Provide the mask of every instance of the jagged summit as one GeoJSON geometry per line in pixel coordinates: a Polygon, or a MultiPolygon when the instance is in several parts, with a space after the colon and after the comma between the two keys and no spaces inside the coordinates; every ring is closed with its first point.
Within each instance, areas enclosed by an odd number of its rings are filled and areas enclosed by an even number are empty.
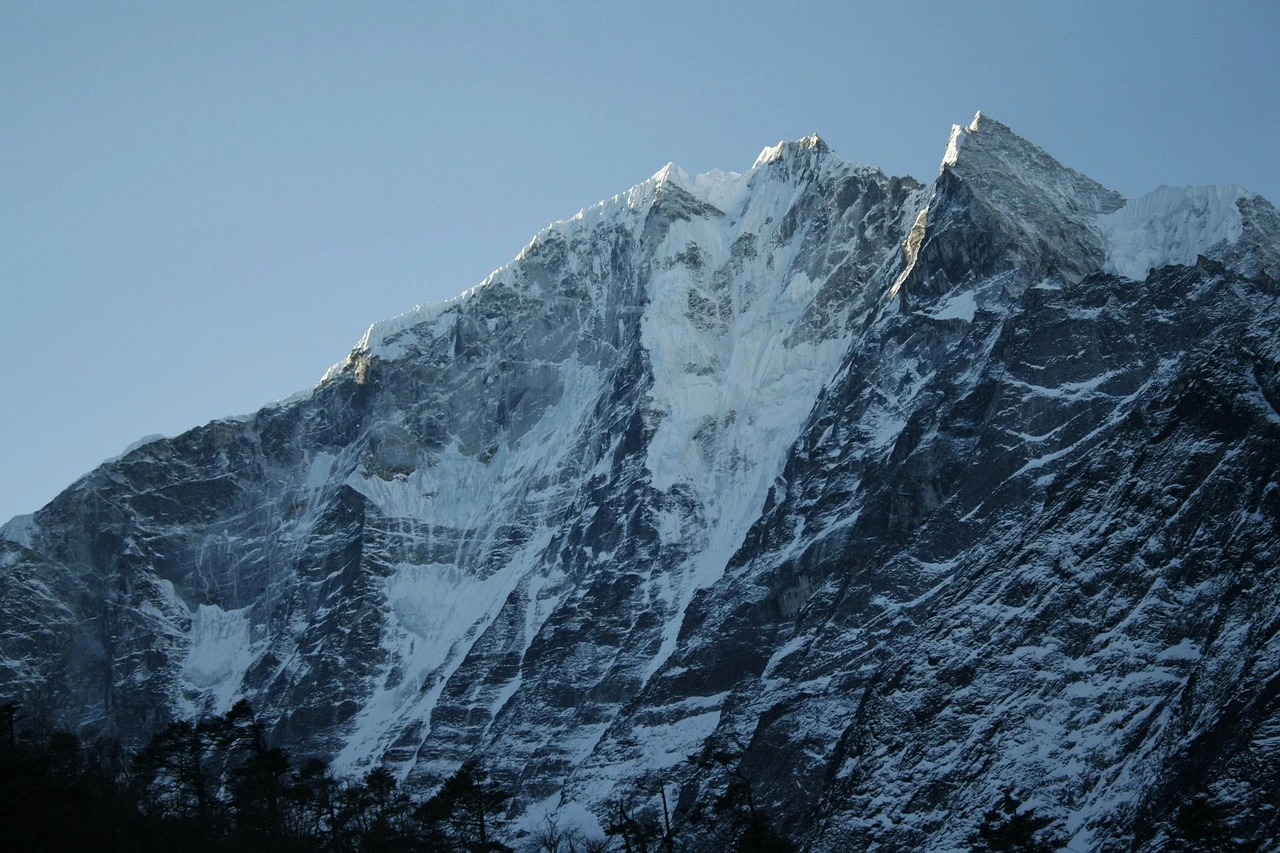
{"type": "MultiPolygon", "coordinates": [[[[630,228],[640,228],[656,206],[675,218],[706,212],[732,214],[734,218],[751,205],[751,197],[774,192],[756,187],[751,178],[769,166],[797,166],[770,175],[783,180],[816,180],[820,172],[856,171],[879,174],[879,170],[847,162],[834,153],[816,133],[807,137],[766,148],[750,169],[743,173],[716,169],[693,176],[671,161],[646,180],[617,195],[583,209],[569,219],[553,222],[538,232],[514,260],[518,264],[541,250],[544,245],[573,237],[607,222],[628,223],[630,228]]],[[[433,326],[446,313],[495,283],[507,281],[511,273],[511,264],[494,271],[484,282],[443,303],[422,304],[402,314],[373,324],[355,347],[358,352],[381,358],[397,358],[404,354],[406,344],[414,335],[412,328],[433,326]]],[[[337,364],[324,377],[328,380],[351,360],[337,364]]]]}
{"type": "Polygon", "coordinates": [[[816,133],[796,140],[782,141],[773,146],[766,146],[758,156],[753,164],[752,169],[772,163],[784,160],[793,155],[810,152],[820,155],[829,153],[830,149],[826,142],[816,133]]]}
{"type": "Polygon", "coordinates": [[[308,395],[137,447],[88,474],[47,506],[0,529],[0,695],[66,725],[140,742],[171,719],[223,711],[243,696],[294,755],[325,755],[349,777],[386,766],[405,787],[425,792],[475,757],[512,796],[500,825],[513,845],[553,820],[597,837],[623,804],[642,818],[660,788],[689,849],[717,848],[698,816],[746,784],[758,813],[808,851],[964,849],[985,814],[1012,790],[1073,849],[1168,850],[1182,803],[1202,794],[1221,807],[1236,838],[1269,850],[1280,785],[1274,613],[1280,612],[1280,345],[1280,216],[1266,200],[1236,189],[1163,190],[1128,203],[982,114],[953,132],[939,177],[927,185],[840,160],[816,136],[768,148],[751,170],[690,175],[671,164],[633,188],[541,230],[516,259],[458,298],[381,322],[308,395]]]}
{"type": "MultiPolygon", "coordinates": [[[[940,213],[954,205],[970,218],[981,207],[996,227],[983,255],[997,255],[996,246],[1008,245],[1007,254],[993,263],[1009,264],[1015,255],[1025,260],[1003,287],[1015,293],[1047,277],[1073,281],[1099,267],[1133,278],[1144,278],[1147,269],[1175,262],[1189,262],[1202,252],[1234,246],[1244,228],[1236,202],[1256,197],[1236,188],[1201,188],[1178,197],[1158,192],[1133,203],[1059,161],[981,110],[967,126],[953,125],[943,156],[934,197],[913,214],[919,238],[909,246],[891,293],[920,292],[946,292],[964,275],[951,270],[954,250],[963,269],[976,274],[968,249],[948,248],[940,213]],[[925,272],[943,273],[924,285],[925,272]],[[1165,206],[1156,211],[1155,198],[1164,199],[1165,206]],[[917,262],[923,248],[926,262],[917,262]]],[[[672,162],[633,188],[543,229],[517,257],[518,262],[555,235],[592,227],[624,210],[642,216],[673,187],[688,197],[668,205],[670,214],[704,205],[726,214],[739,210],[753,191],[751,177],[764,168],[782,164],[830,163],[839,168],[878,171],[843,160],[816,134],[766,147],[746,173],[716,170],[692,176],[672,162]]],[[[402,349],[387,342],[403,341],[406,328],[431,323],[453,302],[418,306],[403,315],[374,324],[356,348],[377,356],[394,358],[402,349]]],[[[506,276],[506,266],[490,276],[480,288],[506,276]]],[[[1273,229],[1266,215],[1260,216],[1262,230],[1273,229]]],[[[786,169],[776,175],[789,180],[793,171],[786,169]]],[[[1265,238],[1250,253],[1264,252],[1265,238]]],[[[1275,261],[1254,261],[1259,270],[1275,261]]],[[[475,292],[474,287],[457,298],[465,299],[475,292]]]]}
{"type": "MultiPolygon", "coordinates": [[[[939,174],[948,167],[954,165],[958,156],[959,149],[963,141],[966,129],[958,124],[953,124],[939,169],[939,174]]],[[[967,129],[970,133],[976,131],[978,123],[983,114],[979,111],[967,129]]]]}
{"type": "Polygon", "coordinates": [[[1101,219],[1125,206],[1124,197],[1060,162],[995,119],[979,112],[968,126],[953,125],[932,196],[918,221],[919,229],[908,248],[907,260],[892,292],[905,295],[939,294],[985,282],[975,297],[979,305],[1018,294],[1044,281],[1070,284],[1103,267],[1112,248],[1101,219]]]}
{"type": "MultiPolygon", "coordinates": [[[[1062,164],[1039,147],[1019,136],[1003,123],[980,112],[967,127],[953,126],[940,171],[950,171],[982,190],[996,192],[1007,191],[1006,197],[999,200],[1021,205],[1027,203],[1012,193],[1016,189],[1040,196],[1057,211],[1100,214],[1113,212],[1124,203],[1123,197],[1088,177],[1062,164]]],[[[1023,207],[1012,212],[1028,214],[1036,212],[1023,207]]]]}

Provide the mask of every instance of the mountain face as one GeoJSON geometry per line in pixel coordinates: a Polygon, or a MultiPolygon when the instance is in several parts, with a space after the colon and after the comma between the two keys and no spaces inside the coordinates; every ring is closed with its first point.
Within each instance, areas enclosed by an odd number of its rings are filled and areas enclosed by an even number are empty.
{"type": "Polygon", "coordinates": [[[1171,189],[1126,201],[983,115],[953,131],[937,179],[926,185],[841,160],[816,136],[766,149],[748,172],[689,176],[671,164],[646,182],[540,232],[513,262],[461,297],[380,323],[310,391],[252,414],[143,444],[85,476],[43,509],[8,523],[0,540],[0,694],[70,725],[138,742],[173,719],[223,711],[246,696],[294,753],[330,755],[342,773],[383,765],[424,791],[476,755],[512,793],[511,827],[535,828],[548,813],[597,833],[612,802],[648,803],[660,784],[678,821],[743,778],[780,828],[812,851],[962,849],[987,810],[1010,790],[1080,850],[1163,849],[1177,805],[1200,793],[1221,807],[1237,837],[1262,847],[1280,836],[1280,213],[1268,201],[1236,187],[1171,189]]]}

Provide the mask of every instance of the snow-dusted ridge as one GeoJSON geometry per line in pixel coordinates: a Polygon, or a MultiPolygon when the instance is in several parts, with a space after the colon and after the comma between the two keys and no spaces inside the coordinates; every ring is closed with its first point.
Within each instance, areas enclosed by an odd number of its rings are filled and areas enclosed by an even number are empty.
{"type": "MultiPolygon", "coordinates": [[[[700,201],[725,213],[736,213],[747,197],[753,177],[764,168],[797,154],[815,153],[824,159],[866,172],[877,172],[873,167],[844,160],[835,155],[817,134],[794,141],[785,141],[764,148],[750,169],[744,173],[715,169],[692,176],[674,163],[668,163],[649,178],[626,191],[581,210],[572,217],[554,222],[540,230],[511,263],[497,269],[482,282],[443,302],[423,303],[399,315],[373,323],[354,348],[373,358],[393,359],[402,356],[405,350],[393,342],[404,331],[415,326],[438,322],[442,316],[468,299],[479,290],[503,279],[513,263],[517,263],[542,242],[558,234],[565,235],[598,226],[603,221],[645,213],[660,198],[664,186],[677,187],[700,201]]],[[[325,382],[343,368],[345,362],[338,362],[320,380],[325,382]]]]}
{"type": "MultiPolygon", "coordinates": [[[[1146,195],[1128,201],[1113,193],[1100,202],[1098,194],[1110,193],[1072,170],[1066,170],[1076,185],[1045,185],[1039,188],[1044,197],[1058,199],[1062,210],[1101,212],[1085,216],[1106,248],[1106,271],[1136,279],[1144,278],[1150,269],[1170,264],[1191,264],[1197,256],[1219,244],[1233,244],[1241,235],[1241,218],[1235,202],[1257,196],[1237,184],[1179,188],[1163,186],[1146,195]]],[[[662,186],[671,185],[728,214],[741,206],[756,172],[788,158],[813,153],[859,170],[876,171],[875,167],[839,158],[818,134],[764,147],[747,173],[717,170],[692,175],[670,162],[648,179],[619,194],[542,228],[512,262],[517,263],[542,241],[558,233],[593,226],[624,211],[643,213],[661,194],[662,186]]],[[[354,348],[368,356],[389,359],[401,357],[406,350],[395,342],[408,328],[436,322],[482,288],[504,278],[511,263],[492,272],[484,281],[445,301],[420,304],[401,314],[372,324],[354,348]]],[[[1034,148],[1010,133],[1007,127],[978,111],[969,125],[953,125],[938,171],[956,167],[968,137],[995,133],[1015,140],[1023,147],[1034,148]]],[[[969,153],[974,171],[985,173],[993,169],[991,156],[969,153]]],[[[346,361],[334,364],[319,381],[325,382],[343,369],[346,361]]],[[[1010,167],[1009,155],[998,152],[996,171],[1010,167]]],[[[1034,181],[1032,174],[1023,171],[1021,178],[1034,181]]]]}
{"type": "Polygon", "coordinates": [[[165,440],[168,436],[159,433],[147,435],[128,444],[120,453],[106,459],[103,464],[114,462],[142,447],[157,441],[165,440]]]}
{"type": "Polygon", "coordinates": [[[1055,272],[1072,280],[1097,269],[1141,281],[1150,270],[1173,264],[1193,264],[1199,255],[1217,253],[1239,242],[1244,230],[1241,204],[1260,198],[1236,184],[1195,187],[1163,187],[1134,199],[1127,199],[1057,161],[1041,149],[1014,134],[1007,126],[979,112],[968,126],[954,125],[940,167],[940,177],[952,173],[988,202],[990,213],[1021,241],[1031,244],[1020,248],[1033,262],[1041,252],[1054,259],[1055,272]]]}

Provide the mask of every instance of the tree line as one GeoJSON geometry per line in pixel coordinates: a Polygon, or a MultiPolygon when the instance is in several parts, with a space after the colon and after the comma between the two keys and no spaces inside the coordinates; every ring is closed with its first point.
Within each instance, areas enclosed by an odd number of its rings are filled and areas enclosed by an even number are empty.
{"type": "MultiPolygon", "coordinates": [[[[0,704],[0,846],[16,853],[51,850],[140,851],[167,850],[214,853],[266,850],[347,853],[512,853],[503,819],[511,797],[475,760],[465,763],[428,798],[416,800],[385,767],[376,767],[358,779],[337,779],[323,760],[312,758],[295,765],[286,751],[269,745],[266,728],[245,700],[224,714],[170,724],[133,753],[106,739],[89,741],[37,722],[18,731],[18,703],[0,704]]],[[[721,794],[697,801],[675,823],[663,783],[642,787],[612,802],[601,837],[591,838],[550,821],[526,838],[520,853],[689,853],[694,850],[733,853],[796,853],[798,846],[777,829],[773,814],[759,803],[750,777],[741,770],[740,753],[710,749],[689,761],[706,769],[718,766],[729,780],[721,794]]],[[[1000,804],[988,811],[968,841],[971,851],[1044,853],[1071,847],[1053,824],[1006,791],[1000,804]]],[[[1176,807],[1163,831],[1166,839],[1182,851],[1224,851],[1250,848],[1232,832],[1229,810],[1202,792],[1176,807]]]]}
{"type": "Polygon", "coordinates": [[[503,853],[512,849],[496,840],[497,819],[509,797],[475,762],[465,763],[427,800],[414,800],[385,767],[377,767],[356,780],[339,780],[319,758],[295,765],[286,751],[268,744],[265,727],[245,700],[222,715],[171,723],[133,754],[106,740],[82,741],[77,735],[37,724],[17,732],[15,702],[0,707],[0,818],[6,849],[16,851],[71,850],[131,851],[144,850],[181,850],[208,853],[261,850],[365,852],[420,851],[503,853]]]}
{"type": "MultiPolygon", "coordinates": [[[[505,842],[503,816],[512,797],[475,761],[466,762],[427,799],[415,799],[385,767],[376,767],[358,779],[338,779],[323,760],[312,758],[296,764],[285,750],[269,745],[266,727],[243,699],[224,714],[170,724],[133,753],[106,739],[88,740],[37,722],[18,731],[18,703],[0,704],[0,829],[7,851],[75,850],[122,851],[178,850],[207,853],[256,851],[333,851],[337,853],[398,853],[405,850],[450,853],[515,853],[505,842]]],[[[646,804],[636,807],[619,798],[614,804],[602,837],[590,838],[550,821],[527,838],[521,850],[539,853],[670,853],[711,848],[740,853],[794,853],[796,846],[773,829],[768,814],[755,803],[749,781],[743,776],[705,807],[696,805],[686,827],[674,827],[664,792],[640,792],[646,804]],[[660,814],[652,805],[661,799],[660,814]]]]}

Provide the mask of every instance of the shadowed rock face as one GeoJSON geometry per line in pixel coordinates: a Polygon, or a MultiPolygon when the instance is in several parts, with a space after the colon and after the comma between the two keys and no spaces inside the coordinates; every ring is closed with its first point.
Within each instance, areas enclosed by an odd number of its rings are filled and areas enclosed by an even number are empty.
{"type": "Polygon", "coordinates": [[[307,395],[145,445],[99,468],[0,538],[0,692],[62,722],[137,742],[175,717],[223,710],[244,695],[274,724],[274,739],[298,753],[329,754],[344,773],[384,762],[425,790],[476,754],[514,794],[511,826],[536,826],[549,811],[587,825],[618,797],[640,804],[662,782],[679,818],[744,777],[780,827],[817,849],[962,849],[983,813],[1011,789],[1078,849],[1158,848],[1177,803],[1199,791],[1223,805],[1241,839],[1273,838],[1280,700],[1277,583],[1280,512],[1279,216],[1266,200],[1240,193],[1205,194],[1235,206],[1188,217],[1165,201],[1151,222],[1207,222],[1230,239],[1187,246],[1200,232],[1183,225],[1177,247],[1132,242],[1158,227],[1126,219],[1126,257],[1155,259],[1144,281],[1112,275],[1109,220],[1126,202],[986,117],[954,132],[939,179],[927,186],[842,161],[815,137],[767,149],[749,173],[688,176],[675,167],[538,235],[513,263],[461,298],[381,323],[307,395]],[[1194,266],[1161,263],[1173,250],[1200,255],[1194,266]],[[731,753],[732,763],[685,760],[731,753]]]}

